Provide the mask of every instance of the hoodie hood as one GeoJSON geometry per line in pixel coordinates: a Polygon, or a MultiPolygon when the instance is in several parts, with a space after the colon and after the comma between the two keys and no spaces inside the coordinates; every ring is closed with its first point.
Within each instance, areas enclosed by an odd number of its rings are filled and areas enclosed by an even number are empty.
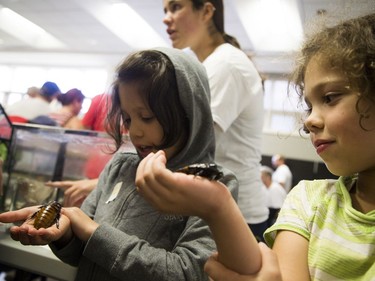
{"type": "Polygon", "coordinates": [[[167,56],[174,65],[178,88],[179,97],[182,105],[187,115],[189,122],[190,130],[186,144],[181,151],[168,161],[167,166],[169,169],[174,170],[183,166],[198,163],[210,163],[214,161],[215,145],[213,122],[210,106],[210,92],[208,78],[204,66],[194,57],[178,49],[168,48],[156,48],[155,50],[159,51],[167,56]]]}

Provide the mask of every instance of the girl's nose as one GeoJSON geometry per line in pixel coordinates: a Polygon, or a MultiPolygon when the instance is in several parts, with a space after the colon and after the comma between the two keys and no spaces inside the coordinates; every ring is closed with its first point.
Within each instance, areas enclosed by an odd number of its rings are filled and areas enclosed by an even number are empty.
{"type": "Polygon", "coordinates": [[[324,126],[324,122],[322,117],[319,111],[317,110],[313,110],[312,108],[311,112],[307,118],[305,119],[304,124],[305,129],[310,132],[313,132],[323,128],[324,126]]]}

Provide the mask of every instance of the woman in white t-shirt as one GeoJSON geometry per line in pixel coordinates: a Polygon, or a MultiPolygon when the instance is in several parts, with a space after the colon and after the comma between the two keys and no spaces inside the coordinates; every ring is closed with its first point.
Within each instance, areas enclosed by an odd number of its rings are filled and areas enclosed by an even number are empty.
{"type": "Polygon", "coordinates": [[[203,64],[206,68],[210,84],[211,98],[211,108],[215,125],[216,151],[215,158],[216,162],[232,170],[236,175],[240,183],[238,201],[239,207],[249,226],[258,240],[263,240],[263,233],[267,227],[268,209],[266,205],[266,196],[261,181],[259,172],[261,156],[261,146],[263,119],[263,93],[262,80],[251,60],[241,49],[236,39],[226,34],[224,30],[224,9],[222,0],[183,0],[179,1],[163,0],[165,15],[163,21],[167,26],[167,31],[172,42],[173,47],[181,49],[189,47],[203,64]]]}

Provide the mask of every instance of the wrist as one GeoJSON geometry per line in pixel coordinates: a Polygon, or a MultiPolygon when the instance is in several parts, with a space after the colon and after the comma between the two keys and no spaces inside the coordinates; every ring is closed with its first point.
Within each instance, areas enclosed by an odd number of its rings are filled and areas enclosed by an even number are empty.
{"type": "Polygon", "coordinates": [[[63,248],[72,241],[72,240],[74,236],[71,228],[69,227],[67,231],[65,232],[61,238],[53,242],[54,245],[59,249],[63,248]]]}
{"type": "Polygon", "coordinates": [[[222,185],[223,186],[217,187],[218,191],[213,194],[212,198],[209,198],[207,205],[207,212],[201,217],[207,222],[208,226],[228,216],[228,211],[230,211],[236,203],[229,190],[226,186],[222,185]]]}

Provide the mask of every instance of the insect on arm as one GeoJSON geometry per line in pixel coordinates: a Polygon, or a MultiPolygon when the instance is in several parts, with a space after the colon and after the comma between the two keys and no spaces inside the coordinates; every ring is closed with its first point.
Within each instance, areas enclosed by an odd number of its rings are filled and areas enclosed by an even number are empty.
{"type": "Polygon", "coordinates": [[[198,164],[194,164],[183,167],[175,171],[177,172],[181,172],[190,175],[200,176],[206,178],[210,180],[219,180],[223,177],[223,173],[219,170],[216,164],[210,163],[200,163],[198,164]]]}

